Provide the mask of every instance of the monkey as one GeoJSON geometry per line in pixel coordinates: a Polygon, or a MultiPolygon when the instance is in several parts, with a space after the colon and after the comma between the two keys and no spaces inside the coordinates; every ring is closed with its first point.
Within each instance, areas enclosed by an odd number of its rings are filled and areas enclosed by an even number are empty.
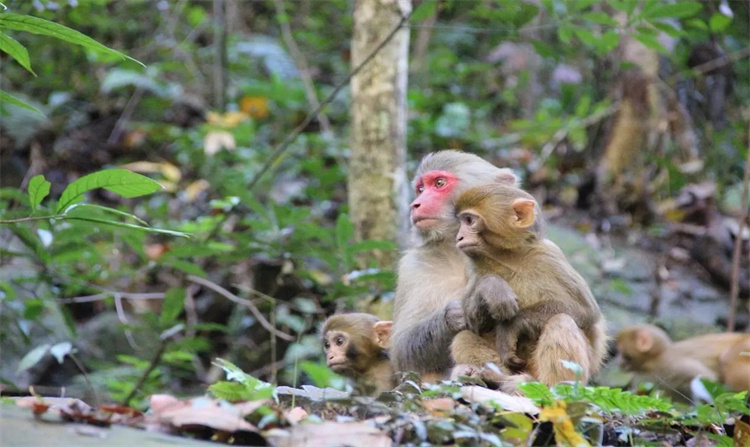
{"type": "Polygon", "coordinates": [[[365,313],[349,313],[334,315],[328,318],[324,324],[322,334],[327,366],[336,373],[354,380],[356,387],[367,394],[379,394],[384,391],[391,390],[394,386],[394,374],[391,367],[387,349],[390,344],[391,321],[382,321],[376,316],[365,313]]]}
{"type": "MultiPolygon", "coordinates": [[[[579,380],[584,383],[601,368],[607,352],[607,338],[604,317],[586,281],[569,263],[561,250],[554,243],[542,237],[542,223],[538,205],[531,195],[515,186],[503,184],[488,184],[469,189],[458,198],[456,206],[460,227],[456,237],[456,246],[471,259],[470,277],[475,289],[462,302],[466,320],[474,335],[462,333],[452,344],[452,354],[457,364],[477,361],[477,350],[486,351],[486,347],[474,349],[461,341],[472,340],[478,342],[476,335],[494,328],[495,347],[500,358],[500,364],[528,381],[529,377],[549,385],[568,380],[579,380]],[[568,369],[561,360],[575,361],[582,369],[578,372],[568,369]]],[[[498,360],[493,355],[484,362],[498,360]]]]}
{"type": "Polygon", "coordinates": [[[625,327],[615,335],[618,353],[618,362],[623,370],[636,373],[665,391],[674,400],[682,402],[690,402],[693,397],[691,383],[697,376],[722,383],[731,391],[750,391],[750,334],[736,333],[718,333],[701,335],[676,342],[672,341],[665,331],[651,324],[645,324],[625,327]]]}
{"type": "Polygon", "coordinates": [[[450,344],[456,334],[466,326],[460,301],[465,292],[467,281],[465,272],[468,260],[455,246],[455,236],[459,226],[454,209],[455,201],[461,193],[470,187],[486,183],[518,184],[518,179],[511,169],[499,168],[475,155],[452,150],[444,150],[429,154],[422,159],[415,173],[413,183],[416,197],[410,206],[410,218],[412,225],[412,242],[399,261],[397,282],[394,301],[393,327],[390,354],[395,371],[413,371],[419,373],[424,381],[435,381],[447,377],[453,365],[450,355],[450,344]]]}

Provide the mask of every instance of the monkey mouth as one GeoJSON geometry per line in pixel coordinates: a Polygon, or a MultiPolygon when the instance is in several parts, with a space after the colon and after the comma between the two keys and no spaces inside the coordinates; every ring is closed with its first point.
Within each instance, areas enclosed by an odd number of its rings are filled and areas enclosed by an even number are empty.
{"type": "Polygon", "coordinates": [[[471,241],[460,241],[456,243],[456,248],[457,248],[463,251],[472,251],[472,250],[477,248],[478,246],[479,245],[475,242],[471,241]]]}
{"type": "Polygon", "coordinates": [[[337,363],[329,364],[329,368],[333,371],[337,373],[345,372],[345,371],[349,370],[349,367],[348,367],[346,362],[341,362],[337,363]]]}
{"type": "Polygon", "coordinates": [[[438,218],[430,217],[416,217],[412,219],[413,225],[419,229],[425,229],[434,226],[439,220],[438,218]]]}

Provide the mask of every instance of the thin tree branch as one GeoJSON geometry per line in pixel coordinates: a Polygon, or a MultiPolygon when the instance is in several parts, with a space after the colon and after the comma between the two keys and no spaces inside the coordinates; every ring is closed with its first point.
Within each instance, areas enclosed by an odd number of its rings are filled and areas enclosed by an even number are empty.
{"type": "Polygon", "coordinates": [[[695,77],[721,67],[750,56],[750,47],[745,48],[721,57],[707,61],[688,70],[674,74],[665,81],[668,85],[672,85],[683,76],[690,78],[695,77]]]}
{"type": "MultiPolygon", "coordinates": [[[[99,294],[69,298],[64,298],[56,300],[59,303],[85,303],[105,300],[106,299],[115,295],[111,293],[103,293],[99,294]]],[[[134,300],[163,299],[165,295],[164,293],[127,293],[119,292],[115,294],[127,299],[134,300]]]]}
{"type": "Polygon", "coordinates": [[[97,408],[101,402],[98,394],[91,381],[86,369],[77,357],[72,353],[68,353],[68,357],[72,360],[80,371],[83,376],[85,381],[93,396],[95,405],[97,408]]]}
{"type": "Polygon", "coordinates": [[[143,385],[150,374],[156,367],[159,363],[164,352],[169,342],[169,338],[165,338],[160,341],[159,347],[156,353],[152,359],[150,364],[141,376],[131,391],[121,402],[121,406],[127,407],[130,401],[135,395],[142,385],[143,385]]]}
{"type": "Polygon", "coordinates": [[[47,216],[27,217],[12,219],[0,219],[0,224],[8,224],[24,222],[29,221],[44,220],[53,219],[58,216],[49,215],[47,216]]]}
{"type": "Polygon", "coordinates": [[[252,190],[262,177],[288,148],[290,145],[302,132],[318,115],[338,94],[363,67],[369,63],[408,21],[411,14],[403,16],[399,22],[384,39],[381,43],[376,46],[365,59],[346,76],[323,101],[317,108],[308,114],[302,122],[278,145],[274,149],[266,162],[254,176],[247,186],[247,190],[252,190]]]}
{"type": "Polygon", "coordinates": [[[248,308],[254,316],[264,328],[272,334],[287,341],[293,341],[297,339],[291,335],[278,330],[265,318],[252,301],[241,298],[233,294],[221,286],[203,278],[193,275],[188,275],[187,279],[192,282],[202,285],[218,293],[231,301],[244,306],[248,308]]]}
{"type": "Polygon", "coordinates": [[[739,218],[738,233],[736,237],[733,252],[732,263],[729,312],[728,317],[727,330],[730,332],[734,331],[735,327],[736,310],[739,292],[739,278],[741,249],[744,242],[744,235],[745,223],[748,216],[748,192],[750,180],[750,123],[748,129],[748,146],[746,156],[746,161],[744,171],[742,196],[741,201],[741,212],[739,218]]]}
{"type": "MultiPolygon", "coordinates": [[[[293,36],[289,21],[286,17],[286,12],[283,0],[274,0],[277,17],[282,33],[282,38],[287,46],[296,65],[299,67],[300,75],[306,94],[308,102],[313,109],[319,109],[320,105],[305,57],[301,52],[293,36]]],[[[332,134],[331,124],[326,114],[321,109],[317,118],[324,133],[328,134],[332,134]]]]}

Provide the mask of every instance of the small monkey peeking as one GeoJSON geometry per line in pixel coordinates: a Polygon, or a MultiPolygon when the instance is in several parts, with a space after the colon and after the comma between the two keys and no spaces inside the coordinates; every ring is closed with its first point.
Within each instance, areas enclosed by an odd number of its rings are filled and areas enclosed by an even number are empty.
{"type": "Polygon", "coordinates": [[[366,394],[376,394],[390,390],[394,387],[394,375],[390,362],[387,349],[390,343],[391,321],[382,321],[376,316],[365,313],[350,313],[330,316],[325,322],[322,333],[326,362],[329,368],[336,373],[352,379],[358,389],[366,394]]]}
{"type": "Polygon", "coordinates": [[[452,354],[457,365],[453,376],[476,371],[476,367],[492,362],[514,374],[499,378],[500,387],[513,392],[516,382],[535,380],[551,385],[567,380],[580,380],[584,383],[600,369],[607,352],[607,338],[603,316],[585,280],[571,266],[560,249],[552,242],[543,238],[539,207],[531,195],[513,185],[494,183],[471,188],[458,197],[456,209],[460,225],[456,238],[456,246],[472,260],[467,275],[473,287],[461,301],[468,330],[459,333],[452,343],[452,354]],[[580,376],[563,366],[562,360],[578,363],[582,370],[580,376]]]}

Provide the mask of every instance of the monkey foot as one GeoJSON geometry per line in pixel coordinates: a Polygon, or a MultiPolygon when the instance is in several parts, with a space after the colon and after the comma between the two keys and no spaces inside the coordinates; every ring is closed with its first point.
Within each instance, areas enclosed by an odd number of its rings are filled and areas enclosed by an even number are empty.
{"type": "Polygon", "coordinates": [[[523,374],[518,374],[503,376],[499,384],[499,390],[512,395],[521,395],[523,394],[518,386],[522,383],[530,382],[534,382],[537,380],[529,374],[521,373],[523,374]]]}

